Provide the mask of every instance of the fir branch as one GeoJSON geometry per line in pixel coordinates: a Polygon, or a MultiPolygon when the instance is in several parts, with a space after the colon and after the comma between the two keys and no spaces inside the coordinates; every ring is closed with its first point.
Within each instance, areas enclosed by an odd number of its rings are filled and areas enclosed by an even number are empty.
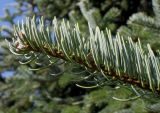
{"type": "Polygon", "coordinates": [[[87,10],[85,6],[85,2],[84,4],[85,1],[83,0],[81,1],[77,4],[79,7],[83,15],[87,21],[89,24],[90,22],[91,27],[94,28],[96,27],[96,22],[94,18],[93,17],[92,13],[93,11],[92,10],[94,9],[87,11],[87,10]]]}
{"type": "Polygon", "coordinates": [[[63,59],[70,62],[77,63],[93,70],[97,70],[106,76],[110,76],[114,79],[120,80],[130,84],[136,85],[144,89],[160,92],[160,61],[159,57],[155,56],[149,44],[147,45],[148,49],[147,53],[142,49],[141,44],[139,39],[137,43],[134,43],[130,37],[125,40],[117,34],[116,38],[113,38],[109,30],[101,31],[97,26],[95,32],[89,25],[89,31],[90,35],[87,38],[83,36],[79,29],[78,24],[73,27],[71,27],[69,22],[63,21],[59,23],[55,18],[52,26],[45,26],[43,17],[39,21],[39,25],[36,25],[35,17],[34,19],[27,18],[25,22],[15,27],[15,36],[13,39],[13,43],[9,43],[11,52],[17,55],[25,55],[31,53],[43,53],[43,54],[58,58],[63,59]],[[54,33],[54,37],[50,34],[53,32],[54,33]]]}
{"type": "Polygon", "coordinates": [[[152,0],[153,8],[155,16],[156,23],[159,25],[160,19],[160,0],[152,0]]]}
{"type": "Polygon", "coordinates": [[[149,27],[147,28],[153,29],[157,31],[160,31],[158,29],[160,28],[159,23],[158,25],[154,18],[151,17],[144,14],[145,13],[140,12],[140,13],[133,14],[129,19],[129,22],[128,20],[127,24],[132,25],[134,24],[149,27]]]}

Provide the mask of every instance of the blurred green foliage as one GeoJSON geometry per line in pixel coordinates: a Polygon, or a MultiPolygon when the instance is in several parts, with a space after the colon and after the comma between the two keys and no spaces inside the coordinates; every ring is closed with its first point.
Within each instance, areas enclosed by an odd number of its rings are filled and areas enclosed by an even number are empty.
{"type": "MultiPolygon", "coordinates": [[[[115,83],[107,85],[102,86],[94,89],[86,89],[80,88],[75,85],[75,81],[81,78],[80,75],[75,75],[69,70],[73,69],[74,65],[70,64],[54,65],[49,68],[38,71],[33,71],[29,70],[30,67],[34,68],[38,65],[21,65],[17,62],[21,59],[13,55],[9,52],[7,45],[4,40],[4,38],[10,40],[13,35],[13,25],[16,23],[12,20],[21,15],[27,16],[31,16],[35,15],[37,18],[43,15],[46,20],[49,24],[55,15],[59,19],[63,18],[68,20],[73,24],[78,22],[80,26],[81,31],[84,32],[84,35],[87,35],[87,30],[88,22],[94,29],[97,25],[103,30],[107,28],[111,29],[113,37],[117,31],[125,37],[130,36],[136,41],[139,37],[143,43],[150,43],[152,47],[156,46],[156,49],[159,49],[159,26],[158,21],[159,13],[156,13],[157,9],[153,9],[152,6],[154,0],[94,0],[15,0],[18,4],[14,7],[17,9],[17,13],[11,14],[8,8],[5,11],[5,15],[0,21],[6,21],[10,23],[11,27],[1,26],[0,28],[1,32],[0,37],[0,72],[11,70],[15,72],[13,77],[7,78],[0,77],[3,79],[0,82],[0,113],[149,113],[153,112],[157,113],[160,112],[160,107],[158,98],[153,97],[146,95],[145,98],[140,98],[135,100],[124,102],[119,101],[112,99],[113,96],[124,99],[136,96],[129,88],[119,84],[115,83]],[[64,73],[57,77],[50,75],[52,73],[56,73],[64,70],[66,71],[64,73]],[[6,32],[8,34],[4,36],[2,32],[6,32]]],[[[43,55],[40,61],[44,65],[47,63],[43,55]]]]}

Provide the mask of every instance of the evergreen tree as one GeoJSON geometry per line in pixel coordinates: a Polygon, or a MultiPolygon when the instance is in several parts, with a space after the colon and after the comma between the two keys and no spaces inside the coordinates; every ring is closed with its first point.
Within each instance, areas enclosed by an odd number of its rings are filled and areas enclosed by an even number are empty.
{"type": "MultiPolygon", "coordinates": [[[[57,58],[53,58],[51,54],[47,55],[52,48],[50,44],[54,43],[55,38],[58,37],[59,33],[63,33],[62,36],[66,36],[66,33],[75,33],[70,29],[66,29],[68,32],[65,31],[65,26],[63,22],[60,29],[59,20],[56,24],[58,29],[54,28],[54,38],[46,29],[50,30],[52,20],[55,16],[62,21],[62,18],[69,21],[71,26],[74,28],[74,24],[79,23],[80,34],[77,26],[75,29],[77,36],[84,37],[83,41],[88,41],[89,33],[94,37],[95,37],[91,29],[95,30],[97,25],[103,30],[107,28],[111,29],[111,33],[113,37],[115,36],[117,29],[126,24],[126,22],[130,16],[141,11],[148,13],[153,12],[147,8],[151,6],[151,1],[143,0],[111,0],[113,1],[105,0],[96,1],[92,0],[80,0],[82,1],[68,0],[26,0],[24,1],[18,0],[17,13],[12,15],[7,8],[6,11],[6,15],[2,20],[8,21],[12,26],[15,24],[13,20],[18,16],[23,14],[31,17],[35,16],[37,20],[42,16],[44,17],[44,24],[37,21],[33,22],[29,20],[26,22],[32,22],[32,24],[24,24],[24,29],[16,25],[14,30],[10,28],[8,29],[3,27],[0,29],[8,33],[7,37],[1,34],[1,46],[3,50],[1,54],[1,71],[4,70],[11,69],[15,71],[15,75],[10,78],[2,79],[0,90],[0,109],[2,113],[26,113],[30,112],[34,113],[54,113],[86,113],[126,112],[145,113],[151,111],[158,112],[159,104],[152,104],[159,100],[149,92],[145,90],[142,90],[136,87],[136,90],[132,85],[131,89],[128,84],[124,85],[117,78],[116,82],[113,77],[104,78],[102,74],[92,69],[87,70],[74,62],[81,63],[83,67],[84,62],[80,62],[79,57],[74,57],[74,55],[77,55],[81,53],[77,47],[78,52],[75,50],[73,57],[67,56],[69,52],[73,53],[70,49],[66,49],[68,46],[62,41],[57,49],[63,51],[64,57],[57,52],[57,58]],[[10,41],[14,36],[15,42],[10,50],[14,50],[19,54],[26,54],[24,59],[11,54],[8,50],[7,44],[2,38],[5,37],[10,41]],[[33,26],[31,33],[25,33],[32,27],[33,26]],[[139,98],[144,92],[146,93],[143,98],[139,98]],[[94,89],[85,89],[85,87],[93,88],[98,87],[94,89]],[[88,22],[90,25],[90,32],[88,29],[88,22]],[[33,53],[40,50],[40,54],[33,53]],[[18,60],[22,64],[27,64],[25,65],[19,65],[18,60]],[[64,60],[75,61],[73,62],[67,62],[64,60]],[[43,45],[47,40],[47,45],[43,45]],[[40,30],[37,26],[41,26],[40,30]],[[63,58],[63,60],[58,58],[58,57],[63,58]],[[47,37],[48,34],[51,37],[47,37]],[[17,40],[18,37],[21,40],[17,40]],[[35,49],[32,52],[31,49],[35,49]],[[26,37],[26,35],[31,35],[26,37]],[[41,30],[41,32],[37,31],[41,30]],[[118,99],[123,98],[125,99],[118,99]],[[131,100],[133,101],[126,101],[131,100]]],[[[88,55],[86,57],[82,55],[89,64],[98,63],[99,59],[95,57],[98,53],[93,52],[89,47],[91,43],[85,43],[86,51],[84,51],[84,55],[88,55]]],[[[158,87],[147,80],[146,80],[149,86],[148,89],[155,91],[154,86],[158,87]]],[[[133,64],[127,62],[129,67],[133,64]]],[[[97,27],[96,34],[99,36],[97,27]]],[[[156,35],[153,31],[152,37],[156,35]]],[[[65,38],[65,43],[69,43],[65,38]]],[[[153,53],[150,50],[150,55],[153,53]]],[[[103,34],[106,36],[107,32],[103,34]]],[[[78,41],[76,37],[76,44],[78,41]]],[[[71,37],[70,40],[74,40],[71,37]]],[[[97,41],[93,39],[92,41],[97,41]]]]}

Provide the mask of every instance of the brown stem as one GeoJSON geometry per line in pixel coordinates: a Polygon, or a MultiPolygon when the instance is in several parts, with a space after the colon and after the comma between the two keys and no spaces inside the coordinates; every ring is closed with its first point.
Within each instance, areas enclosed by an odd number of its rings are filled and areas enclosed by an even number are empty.
{"type": "MultiPolygon", "coordinates": [[[[120,75],[117,74],[114,69],[110,69],[110,72],[109,70],[105,70],[104,65],[102,65],[100,66],[103,71],[104,72],[106,76],[110,76],[114,79],[121,80],[126,83],[127,83],[138,86],[139,87],[143,89],[150,90],[148,91],[153,91],[150,87],[148,83],[143,83],[143,87],[142,84],[137,78],[131,78],[131,76],[130,76],[126,73],[121,72],[120,75]]],[[[71,59],[79,64],[84,66],[92,70],[94,70],[101,71],[97,68],[96,64],[95,64],[92,56],[90,52],[87,56],[87,61],[84,61],[86,60],[79,58],[81,57],[74,56],[73,55],[71,59]]],[[[58,49],[53,49],[52,53],[47,47],[44,47],[44,48],[48,55],[68,61],[68,60],[63,53],[63,52],[56,50],[58,49]]],[[[35,50],[32,48],[28,48],[31,50],[29,51],[41,52],[41,50],[39,49],[35,50]]],[[[154,91],[158,93],[159,95],[160,91],[158,89],[158,88],[155,87],[154,91]]]]}

